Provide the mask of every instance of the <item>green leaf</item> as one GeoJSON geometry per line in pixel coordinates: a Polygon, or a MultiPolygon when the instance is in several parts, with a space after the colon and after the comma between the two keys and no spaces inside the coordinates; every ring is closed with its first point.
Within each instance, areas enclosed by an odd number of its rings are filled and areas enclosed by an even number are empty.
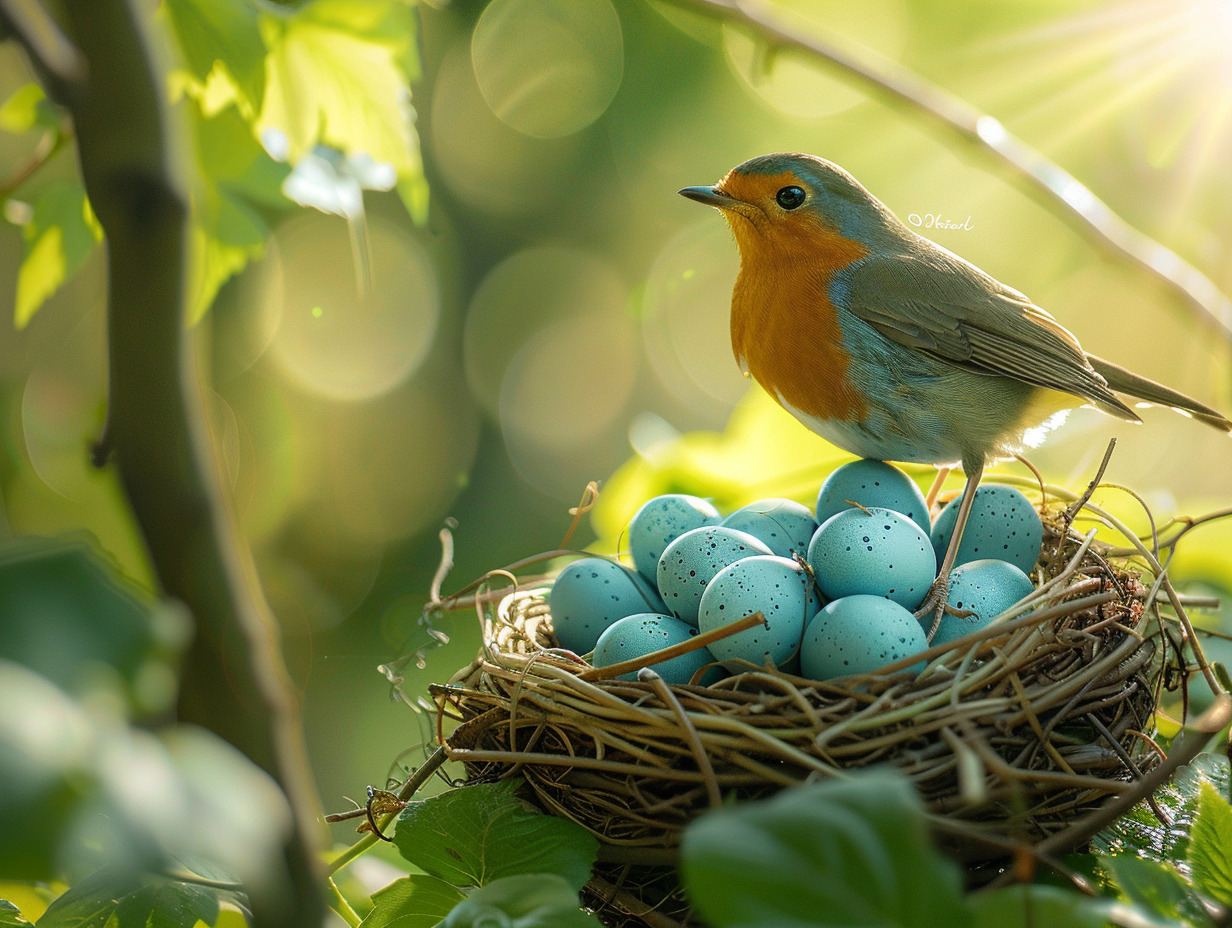
{"type": "Polygon", "coordinates": [[[1117,856],[1102,856],[1098,858],[1100,867],[1110,878],[1122,898],[1165,920],[1176,920],[1192,913],[1189,903],[1189,886],[1173,864],[1125,854],[1117,856]]]}
{"type": "Polygon", "coordinates": [[[62,118],[61,113],[55,105],[50,102],[41,86],[35,83],[28,83],[15,90],[0,107],[0,127],[15,134],[27,131],[35,127],[50,129],[58,128],[62,118]]]}
{"type": "Polygon", "coordinates": [[[262,28],[269,51],[266,94],[258,122],[260,136],[272,129],[286,137],[289,160],[294,163],[319,143],[349,154],[365,152],[374,159],[392,164],[400,177],[423,173],[410,103],[410,84],[417,66],[415,22],[411,6],[400,0],[311,0],[291,15],[266,15],[262,28]]]}
{"type": "Polygon", "coordinates": [[[410,803],[401,813],[393,840],[402,856],[426,872],[459,886],[481,886],[501,878],[526,873],[551,873],[561,875],[576,892],[589,879],[599,846],[595,838],[579,825],[562,818],[529,812],[514,795],[518,781],[502,781],[463,787],[429,799],[410,803]]]}
{"type": "Polygon", "coordinates": [[[1186,858],[1189,839],[1189,825],[1196,813],[1203,784],[1210,783],[1226,795],[1229,789],[1229,763],[1227,758],[1211,753],[1202,753],[1186,766],[1168,783],[1155,792],[1154,799],[1173,822],[1173,827],[1164,826],[1147,803],[1141,804],[1092,839],[1092,850],[1105,855],[1135,854],[1164,862],[1186,858]]]}
{"type": "Polygon", "coordinates": [[[114,928],[192,928],[200,921],[212,926],[217,920],[220,912],[217,894],[209,888],[153,876],[133,876],[105,868],[79,882],[54,901],[37,923],[37,928],[106,928],[109,924],[114,928]]]}
{"type": "Polygon", "coordinates": [[[1112,914],[1117,911],[1117,904],[1113,900],[1088,897],[1071,890],[1041,885],[1023,885],[972,894],[967,901],[975,916],[975,928],[1104,928],[1112,914]]]}
{"type": "Polygon", "coordinates": [[[5,900],[0,899],[0,928],[27,928],[32,924],[22,916],[17,906],[5,900]]]}
{"type": "Polygon", "coordinates": [[[173,695],[169,688],[156,694],[147,683],[153,671],[166,676],[189,632],[187,621],[178,613],[160,608],[147,596],[127,582],[86,543],[72,540],[24,538],[0,546],[0,657],[23,664],[69,693],[81,696],[97,685],[100,666],[109,668],[142,710],[162,710],[173,695]]]}
{"type": "Polygon", "coordinates": [[[460,890],[443,880],[425,874],[416,874],[397,880],[372,895],[373,910],[362,920],[360,928],[435,928],[467,896],[460,890]]]}
{"type": "Polygon", "coordinates": [[[15,325],[19,329],[23,328],[48,298],[70,277],[80,270],[98,242],[102,240],[102,231],[96,220],[80,185],[74,182],[62,181],[48,186],[35,203],[30,221],[23,226],[23,259],[18,273],[15,314],[15,325]]]}
{"type": "Polygon", "coordinates": [[[164,5],[185,60],[193,75],[202,86],[206,84],[217,65],[226,72],[237,93],[237,97],[247,112],[255,114],[260,109],[265,87],[265,46],[260,33],[259,18],[252,4],[244,0],[166,0],[164,5]]]}
{"type": "Polygon", "coordinates": [[[888,772],[871,771],[847,780],[833,781],[786,791],[771,799],[716,810],[700,817],[686,830],[682,845],[681,876],[689,899],[704,919],[719,928],[741,924],[757,924],[895,928],[960,928],[971,923],[971,914],[964,908],[959,872],[955,864],[943,858],[930,842],[920,801],[907,780],[888,772]]]}
{"type": "Polygon", "coordinates": [[[62,834],[68,829],[81,803],[92,792],[91,765],[97,748],[96,719],[87,717],[81,707],[61,690],[30,669],[0,658],[0,753],[0,871],[7,879],[46,880],[56,875],[62,834]]]}
{"type": "Polygon", "coordinates": [[[580,907],[577,892],[565,879],[553,874],[525,874],[495,880],[472,893],[441,922],[441,928],[597,928],[600,924],[596,916],[584,912],[580,907]]]}
{"type": "Polygon", "coordinates": [[[1232,908],[1232,805],[1207,782],[1201,789],[1197,815],[1193,821],[1188,857],[1195,888],[1223,906],[1232,908]]]}
{"type": "Polygon", "coordinates": [[[195,134],[202,180],[194,194],[193,263],[190,269],[189,291],[192,296],[188,322],[192,325],[207,312],[220,287],[264,251],[270,232],[258,205],[285,209],[291,205],[280,190],[290,168],[275,162],[253,137],[251,129],[233,106],[208,118],[199,113],[195,134]]]}

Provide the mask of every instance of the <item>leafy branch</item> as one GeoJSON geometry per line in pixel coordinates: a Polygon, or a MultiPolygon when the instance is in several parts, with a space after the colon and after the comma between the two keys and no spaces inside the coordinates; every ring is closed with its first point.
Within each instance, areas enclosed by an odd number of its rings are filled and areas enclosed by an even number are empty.
{"type": "Polygon", "coordinates": [[[181,136],[166,105],[159,47],[143,5],[133,0],[79,0],[65,4],[65,32],[32,0],[5,0],[3,10],[53,95],[74,117],[83,182],[108,242],[108,338],[110,385],[108,420],[100,457],[113,453],[125,491],[165,594],[182,601],[196,618],[196,633],[183,665],[179,718],[217,732],[276,778],[290,801],[293,821],[282,843],[283,859],[263,885],[249,886],[255,924],[261,928],[310,928],[321,923],[324,907],[312,815],[317,804],[310,776],[297,703],[277,645],[277,625],[248,579],[252,573],[234,539],[209,447],[197,377],[184,323],[190,212],[181,136]],[[80,62],[78,68],[64,68],[65,60],[80,62]]]}
{"type": "Polygon", "coordinates": [[[998,120],[909,69],[854,46],[839,35],[812,25],[806,28],[793,21],[780,8],[763,0],[660,0],[665,3],[693,10],[752,34],[772,51],[790,49],[835,67],[879,97],[904,105],[911,111],[948,130],[960,140],[1006,168],[1042,202],[1105,251],[1146,271],[1180,297],[1203,320],[1232,342],[1232,301],[1208,276],[1174,252],[1129,224],[1083,183],[1012,133],[998,120]]]}

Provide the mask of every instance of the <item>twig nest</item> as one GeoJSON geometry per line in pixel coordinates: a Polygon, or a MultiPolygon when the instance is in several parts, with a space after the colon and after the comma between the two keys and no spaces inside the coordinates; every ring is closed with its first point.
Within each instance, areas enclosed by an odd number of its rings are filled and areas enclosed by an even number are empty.
{"type": "MultiPolygon", "coordinates": [[[[664,563],[690,533],[715,543],[698,548],[704,577],[684,608],[669,594],[663,611],[609,622],[592,660],[555,630],[546,587],[506,595],[484,618],[484,651],[448,683],[431,688],[442,718],[465,722],[465,738],[445,738],[446,752],[477,779],[523,774],[543,809],[583,824],[609,849],[604,854],[632,864],[663,865],[689,822],[717,800],[757,798],[814,779],[880,765],[894,766],[914,784],[957,856],[973,862],[1006,856],[1014,843],[1040,841],[1129,787],[1158,761],[1151,735],[1160,679],[1158,611],[1134,568],[1106,557],[1106,548],[1070,528],[1073,514],[1046,506],[1031,516],[1042,520],[1028,572],[1004,560],[975,559],[953,573],[950,602],[955,608],[928,645],[923,624],[885,590],[863,591],[822,602],[813,578],[825,565],[792,548],[793,559],[770,554],[756,538],[708,522],[671,538],[655,530],[664,563]],[[651,626],[674,650],[619,662],[639,648],[620,641],[625,623],[651,626]],[[656,664],[671,690],[637,669],[656,664]],[[671,664],[691,653],[687,673],[671,664]]],[[[901,495],[899,481],[864,467],[872,491],[820,523],[809,550],[833,519],[887,518],[874,510],[887,485],[901,495]]],[[[933,550],[918,521],[903,519],[933,561],[933,550]]],[[[1013,502],[1011,532],[1031,525],[1013,502]]]]}

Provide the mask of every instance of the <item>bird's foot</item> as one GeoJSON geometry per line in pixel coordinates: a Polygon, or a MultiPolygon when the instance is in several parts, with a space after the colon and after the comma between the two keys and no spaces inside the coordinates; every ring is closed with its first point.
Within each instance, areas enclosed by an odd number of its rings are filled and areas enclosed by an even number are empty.
{"type": "Polygon", "coordinates": [[[949,578],[948,573],[936,578],[922,604],[913,614],[923,624],[931,615],[931,622],[926,633],[926,642],[931,644],[940,626],[943,617],[948,614],[961,618],[965,618],[975,614],[971,611],[958,609],[948,604],[949,578]]]}

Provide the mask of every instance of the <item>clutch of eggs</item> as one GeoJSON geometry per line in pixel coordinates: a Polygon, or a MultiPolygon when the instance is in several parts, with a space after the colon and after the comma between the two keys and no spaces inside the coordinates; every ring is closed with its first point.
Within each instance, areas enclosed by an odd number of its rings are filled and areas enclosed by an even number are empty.
{"type": "MultiPolygon", "coordinates": [[[[918,621],[913,614],[928,594],[953,531],[961,494],[931,521],[922,490],[902,470],[881,461],[858,460],[837,468],[821,485],[814,510],[789,499],[760,500],[722,517],[709,501],[683,494],[666,494],[647,501],[634,516],[628,530],[632,568],[610,559],[590,556],[573,562],[559,574],[549,594],[549,608],[559,646],[580,655],[590,654],[596,668],[636,659],[759,612],[766,622],[652,666],[670,684],[708,683],[724,671],[775,666],[817,681],[869,672],[926,649],[932,614],[918,621]]],[[[978,487],[952,574],[948,602],[960,615],[945,615],[931,643],[947,643],[982,628],[1035,589],[1028,575],[1039,557],[1044,529],[1036,510],[1018,489],[991,484],[978,487]]]]}

